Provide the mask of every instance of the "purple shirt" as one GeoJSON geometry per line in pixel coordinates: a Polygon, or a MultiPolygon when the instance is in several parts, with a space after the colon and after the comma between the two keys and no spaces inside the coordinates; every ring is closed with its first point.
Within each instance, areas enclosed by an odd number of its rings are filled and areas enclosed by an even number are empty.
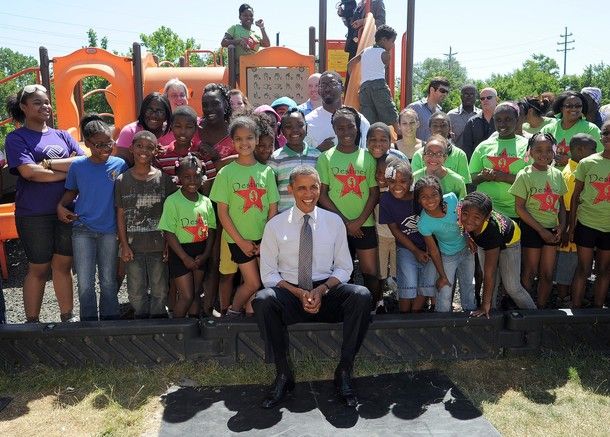
{"type": "MultiPolygon", "coordinates": [[[[417,223],[419,219],[419,215],[414,212],[414,200],[405,200],[397,199],[389,192],[382,192],[380,197],[379,208],[379,223],[384,224],[397,223],[402,233],[406,235],[418,248],[425,251],[426,246],[422,236],[419,232],[417,227],[417,223]]],[[[397,244],[401,247],[405,247],[403,246],[397,239],[397,244]]]]}
{"type": "Polygon", "coordinates": [[[73,151],[78,155],[84,154],[76,141],[65,131],[61,131],[50,128],[45,132],[38,132],[22,127],[8,134],[5,141],[7,158],[10,172],[18,176],[16,191],[16,216],[35,216],[56,214],[56,207],[64,192],[64,182],[33,182],[22,178],[17,167],[28,164],[36,164],[45,159],[53,159],[68,158],[73,151]]]}

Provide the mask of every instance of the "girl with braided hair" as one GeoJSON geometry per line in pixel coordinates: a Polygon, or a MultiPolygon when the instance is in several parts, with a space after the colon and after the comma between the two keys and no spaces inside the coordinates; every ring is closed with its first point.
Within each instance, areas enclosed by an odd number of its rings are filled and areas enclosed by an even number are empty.
{"type": "Polygon", "coordinates": [[[566,216],[563,196],[567,191],[567,186],[560,170],[550,165],[555,155],[556,141],[552,134],[539,132],[529,139],[526,154],[533,158],[533,163],[519,171],[513,184],[509,189],[509,193],[514,195],[516,211],[521,221],[523,254],[521,280],[524,287],[531,291],[535,277],[538,276],[537,297],[538,308],[545,308],[552,288],[553,273],[557,251],[561,237],[566,225],[566,216]]]}
{"type": "Polygon", "coordinates": [[[175,162],[176,172],[181,188],[166,198],[163,208],[163,212],[159,221],[158,229],[164,231],[165,239],[169,247],[168,261],[170,278],[174,278],[177,290],[177,299],[173,309],[173,317],[178,318],[189,316],[198,318],[200,309],[200,298],[206,261],[210,258],[214,244],[216,224],[216,218],[210,199],[198,192],[204,180],[204,174],[201,161],[190,153],[175,162]]]}
{"type": "Polygon", "coordinates": [[[517,223],[507,216],[493,210],[491,197],[482,192],[476,191],[466,195],[459,209],[459,223],[472,241],[478,246],[478,255],[483,269],[483,291],[481,305],[478,310],[473,312],[474,316],[489,316],[490,311],[496,306],[497,283],[501,277],[505,289],[509,295],[520,309],[536,309],[535,304],[529,294],[520,283],[520,274],[521,256],[520,241],[521,231],[517,223]],[[498,270],[500,275],[495,275],[498,270]]]}
{"type": "Polygon", "coordinates": [[[458,197],[453,193],[443,194],[440,180],[435,176],[424,176],[415,183],[414,190],[414,199],[420,205],[422,210],[417,226],[424,239],[427,251],[438,273],[436,284],[437,290],[435,310],[439,312],[452,312],[452,288],[457,278],[459,282],[459,287],[461,306],[464,311],[474,311],[476,306],[473,280],[475,266],[474,257],[470,245],[458,224],[458,197]]]}

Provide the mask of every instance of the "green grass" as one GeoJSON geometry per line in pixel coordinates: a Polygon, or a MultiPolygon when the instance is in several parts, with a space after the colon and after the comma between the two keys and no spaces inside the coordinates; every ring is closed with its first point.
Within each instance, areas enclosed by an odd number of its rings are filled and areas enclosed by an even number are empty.
{"type": "MultiPolygon", "coordinates": [[[[17,373],[0,373],[0,396],[10,396],[14,398],[10,405],[0,413],[0,435],[83,435],[120,436],[156,434],[163,408],[159,398],[170,386],[188,379],[199,385],[267,384],[273,379],[273,368],[260,363],[224,366],[214,362],[182,363],[160,367],[99,368],[57,370],[40,367],[17,373]]],[[[581,352],[547,353],[534,356],[472,361],[407,363],[359,360],[354,374],[358,376],[436,368],[449,376],[503,435],[610,435],[610,357],[591,352],[581,352]]],[[[331,379],[334,366],[332,362],[309,359],[295,364],[297,380],[331,379]]]]}

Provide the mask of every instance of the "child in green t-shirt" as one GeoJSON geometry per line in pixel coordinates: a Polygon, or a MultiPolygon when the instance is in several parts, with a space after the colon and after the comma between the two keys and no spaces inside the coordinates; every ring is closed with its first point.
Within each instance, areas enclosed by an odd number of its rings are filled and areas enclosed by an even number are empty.
{"type": "Polygon", "coordinates": [[[546,306],[552,287],[553,271],[558,247],[565,225],[565,209],[563,195],[568,191],[561,171],[549,165],[553,160],[556,143],[555,138],[549,133],[536,133],[528,140],[528,153],[533,160],[532,164],[519,171],[513,184],[509,189],[509,193],[515,196],[515,207],[518,215],[521,220],[522,242],[522,269],[521,276],[523,286],[530,292],[535,277],[538,276],[537,300],[537,306],[542,309],[546,306]]]}
{"type": "Polygon", "coordinates": [[[448,143],[447,139],[440,135],[436,134],[431,136],[423,148],[423,159],[425,166],[413,173],[413,180],[416,181],[427,175],[436,176],[440,181],[442,189],[445,194],[452,192],[460,199],[464,198],[466,194],[466,187],[463,178],[458,174],[444,166],[445,161],[447,157],[448,143]]]}
{"type": "Polygon", "coordinates": [[[273,170],[269,167],[258,162],[253,154],[260,135],[257,124],[251,117],[239,116],[232,121],[229,127],[229,132],[238,155],[237,159],[220,170],[213,185],[210,197],[217,205],[219,219],[223,227],[223,237],[228,243],[232,258],[238,265],[243,281],[236,291],[233,301],[227,310],[227,317],[238,317],[245,305],[247,314],[254,314],[249,301],[259,289],[261,284],[258,262],[259,246],[266,222],[277,213],[277,206],[279,195],[273,170]]]}
{"type": "Polygon", "coordinates": [[[575,177],[575,186],[571,201],[571,209],[569,239],[577,244],[578,264],[572,285],[572,308],[579,308],[582,304],[586,280],[590,274],[595,253],[596,277],[594,288],[594,306],[600,308],[604,305],[610,283],[610,219],[610,157],[610,119],[601,126],[601,141],[604,147],[603,152],[593,154],[581,160],[576,168],[575,177]]]}
{"type": "Polygon", "coordinates": [[[316,167],[320,175],[321,189],[319,203],[323,208],[336,213],[341,217],[346,226],[350,251],[357,254],[365,285],[371,292],[375,306],[382,300],[381,289],[378,278],[378,243],[373,212],[379,198],[379,189],[375,178],[376,168],[376,161],[368,151],[359,148],[360,138],[360,116],[354,108],[344,105],[334,113],[331,120],[339,144],[328,150],[319,157],[316,167]]]}
{"type": "MultiPolygon", "coordinates": [[[[558,296],[557,305],[560,309],[571,304],[571,288],[578,262],[577,249],[576,245],[569,240],[569,226],[567,226],[562,235],[555,268],[554,281],[557,285],[557,292],[558,296]]],[[[578,164],[582,159],[596,152],[597,143],[594,138],[588,134],[579,133],[574,135],[571,139],[569,145],[569,155],[571,156],[567,164],[562,170],[562,174],[568,190],[564,196],[564,202],[566,209],[566,223],[569,224],[571,220],[571,199],[574,191],[575,183],[575,178],[574,174],[578,164]]]]}
{"type": "Polygon", "coordinates": [[[198,192],[204,180],[201,160],[190,154],[176,161],[176,172],[181,188],[165,200],[161,217],[159,221],[158,229],[164,231],[165,239],[169,247],[168,261],[170,277],[175,279],[177,291],[177,298],[173,311],[173,316],[177,318],[184,317],[187,313],[192,317],[198,317],[200,308],[200,296],[203,282],[205,265],[211,254],[214,245],[216,218],[210,200],[198,192]]]}
{"type": "Polygon", "coordinates": [[[469,168],[472,178],[472,182],[476,189],[488,195],[492,200],[495,210],[513,219],[518,217],[515,208],[515,197],[507,191],[514,181],[517,173],[528,165],[524,160],[528,142],[524,137],[515,134],[517,128],[519,109],[513,102],[503,102],[496,107],[493,117],[495,126],[498,133],[497,137],[491,137],[483,141],[475,148],[470,159],[469,168]]]}

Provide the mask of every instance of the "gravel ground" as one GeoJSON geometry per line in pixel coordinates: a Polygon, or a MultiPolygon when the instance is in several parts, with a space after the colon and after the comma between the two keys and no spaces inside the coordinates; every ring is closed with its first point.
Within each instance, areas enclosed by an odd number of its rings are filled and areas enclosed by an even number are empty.
{"type": "MultiPolygon", "coordinates": [[[[5,243],[5,249],[7,254],[9,275],[8,280],[3,281],[3,286],[6,305],[6,315],[7,323],[25,323],[25,314],[23,306],[22,289],[24,278],[27,272],[27,263],[24,252],[19,240],[11,240],[5,243]]],[[[60,317],[52,282],[49,280],[46,284],[44,297],[40,315],[40,322],[60,322],[60,317]]],[[[119,292],[119,302],[125,305],[128,301],[126,285],[124,281],[119,292]]],[[[76,291],[77,280],[74,276],[74,307],[73,314],[79,315],[79,306],[78,297],[76,291]]]]}
{"type": "MultiPolygon", "coordinates": [[[[22,288],[25,275],[27,271],[27,262],[19,240],[10,240],[4,244],[8,259],[9,279],[3,282],[3,286],[6,305],[6,315],[7,323],[25,323],[25,317],[22,296],[22,288]]],[[[46,284],[40,316],[40,322],[59,322],[60,318],[52,283],[50,279],[46,284]]],[[[128,313],[130,309],[125,281],[124,280],[118,295],[122,313],[128,313]]],[[[79,304],[76,292],[77,278],[74,276],[74,315],[79,315],[79,304]]],[[[386,303],[391,311],[395,310],[396,301],[385,289],[386,303]]],[[[454,311],[460,311],[459,293],[455,292],[453,307],[454,311]]],[[[591,288],[591,280],[587,288],[586,298],[592,301],[591,288]]],[[[358,273],[358,269],[356,264],[355,282],[362,284],[362,279],[358,273]]],[[[555,302],[555,292],[549,302],[555,302]]],[[[610,305],[610,292],[607,301],[610,305]]]]}

